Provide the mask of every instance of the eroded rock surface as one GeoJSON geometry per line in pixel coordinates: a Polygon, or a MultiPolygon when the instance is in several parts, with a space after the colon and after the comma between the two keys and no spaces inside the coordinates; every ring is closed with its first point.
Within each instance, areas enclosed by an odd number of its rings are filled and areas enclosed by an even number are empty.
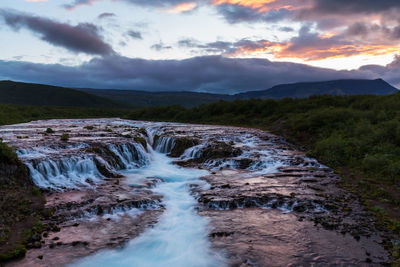
{"type": "Polygon", "coordinates": [[[34,182],[43,189],[47,201],[48,215],[45,221],[46,231],[38,241],[32,243],[25,259],[15,262],[13,266],[66,264],[75,258],[88,255],[100,249],[121,246],[156,223],[165,209],[163,197],[151,189],[164,182],[156,177],[129,178],[124,170],[136,169],[146,165],[152,160],[148,152],[153,149],[175,158],[175,163],[181,166],[208,170],[210,174],[200,178],[208,183],[206,187],[193,183],[190,190],[198,201],[197,210],[199,215],[206,217],[210,220],[208,237],[213,247],[226,258],[226,264],[230,266],[273,266],[380,265],[390,262],[389,254],[385,249],[385,242],[391,242],[392,234],[375,228],[373,217],[361,205],[356,197],[338,187],[339,177],[328,168],[309,158],[279,137],[260,130],[231,127],[126,121],[117,119],[89,119],[85,120],[54,120],[0,127],[0,137],[17,149],[20,158],[26,165],[34,182]],[[68,139],[61,140],[67,133],[68,139]]]}

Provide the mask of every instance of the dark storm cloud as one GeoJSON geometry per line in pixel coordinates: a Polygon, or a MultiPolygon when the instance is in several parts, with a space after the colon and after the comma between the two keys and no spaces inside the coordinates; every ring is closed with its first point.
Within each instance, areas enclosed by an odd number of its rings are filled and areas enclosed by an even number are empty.
{"type": "Polygon", "coordinates": [[[215,56],[196,57],[184,60],[154,60],[134,59],[118,56],[106,56],[108,57],[94,59],[82,65],[74,67],[58,65],[39,64],[13,61],[0,61],[0,79],[9,79],[21,81],[46,83],[50,84],[75,87],[113,88],[155,91],[198,91],[218,93],[233,93],[254,90],[266,89],[277,84],[304,81],[316,81],[346,78],[388,78],[388,82],[397,82],[394,73],[400,69],[399,64],[384,68],[382,73],[376,73],[373,66],[368,69],[352,71],[338,71],[313,67],[301,64],[278,62],[273,62],[263,59],[238,59],[215,56]]]}
{"type": "Polygon", "coordinates": [[[49,19],[10,10],[0,9],[0,18],[3,18],[4,23],[16,31],[23,28],[27,29],[39,35],[41,39],[53,45],[62,47],[74,52],[81,52],[96,55],[108,55],[113,53],[111,46],[103,41],[99,33],[99,29],[95,25],[88,23],[81,23],[75,26],[63,23],[60,23],[49,19]]]}
{"type": "Polygon", "coordinates": [[[378,13],[389,10],[394,9],[400,9],[400,0],[315,0],[314,8],[313,6],[312,11],[317,12],[328,14],[337,13],[343,14],[356,13],[378,13]]]}
{"type": "Polygon", "coordinates": [[[400,26],[388,27],[384,25],[373,24],[360,22],[358,22],[349,26],[345,32],[346,36],[351,37],[358,37],[371,39],[375,39],[375,41],[379,42],[387,41],[385,42],[392,41],[398,41],[400,38],[400,26]]]}

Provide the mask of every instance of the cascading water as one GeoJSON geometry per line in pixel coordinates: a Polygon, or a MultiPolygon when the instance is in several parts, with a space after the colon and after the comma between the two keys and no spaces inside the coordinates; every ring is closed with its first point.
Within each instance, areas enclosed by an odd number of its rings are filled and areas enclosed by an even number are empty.
{"type": "Polygon", "coordinates": [[[163,136],[159,137],[155,145],[155,150],[162,153],[166,153],[170,152],[173,148],[175,144],[175,139],[172,137],[166,137],[163,136]]]}
{"type": "Polygon", "coordinates": [[[109,144],[109,148],[120,160],[120,164],[122,169],[128,169],[137,168],[144,165],[148,163],[148,155],[147,153],[141,145],[137,144],[129,144],[115,145],[111,144],[110,146],[109,144]]]}
{"type": "Polygon", "coordinates": [[[148,165],[139,169],[131,170],[126,174],[127,178],[127,182],[135,183],[137,179],[143,179],[143,177],[154,177],[162,179],[164,183],[159,184],[153,191],[163,195],[166,210],[155,227],[148,230],[140,236],[132,241],[121,250],[113,250],[103,251],[99,253],[75,263],[71,266],[158,266],[183,266],[224,266],[223,258],[214,252],[210,247],[207,232],[207,219],[203,217],[198,216],[195,210],[196,201],[189,191],[189,184],[201,184],[198,178],[209,173],[203,170],[189,169],[180,168],[172,164],[172,160],[165,155],[155,151],[150,151],[151,161],[148,165]]]}
{"type": "Polygon", "coordinates": [[[47,188],[55,190],[62,190],[67,188],[74,189],[84,186],[90,186],[90,184],[101,182],[102,175],[100,174],[92,157],[83,156],[81,157],[63,158],[56,160],[49,159],[43,160],[37,163],[35,162],[27,162],[25,163],[29,170],[32,179],[36,185],[42,188],[47,188]]]}
{"type": "MultiPolygon", "coordinates": [[[[98,169],[98,163],[105,168],[114,171],[108,162],[99,156],[93,155],[85,155],[66,157],[57,158],[58,150],[44,147],[39,147],[31,150],[20,149],[17,151],[20,158],[23,159],[30,173],[31,178],[36,185],[42,188],[55,190],[76,189],[89,186],[100,183],[102,180],[103,176],[98,169]],[[53,156],[53,159],[48,156],[53,156]]],[[[138,168],[147,164],[149,160],[148,154],[141,144],[131,143],[121,144],[116,145],[112,144],[108,146],[109,150],[119,159],[117,163],[120,169],[125,169],[138,168]]],[[[83,145],[71,148],[77,150],[87,148],[83,145]]]]}

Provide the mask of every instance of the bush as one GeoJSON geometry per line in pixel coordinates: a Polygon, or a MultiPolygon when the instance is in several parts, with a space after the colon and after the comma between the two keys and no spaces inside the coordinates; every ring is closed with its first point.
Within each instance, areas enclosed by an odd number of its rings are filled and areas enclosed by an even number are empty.
{"type": "Polygon", "coordinates": [[[1,141],[0,142],[0,162],[4,162],[9,163],[16,162],[17,160],[17,156],[14,150],[6,145],[6,144],[1,141]]]}
{"type": "Polygon", "coordinates": [[[65,141],[65,142],[69,140],[69,134],[63,134],[61,137],[61,141],[65,141]]]}

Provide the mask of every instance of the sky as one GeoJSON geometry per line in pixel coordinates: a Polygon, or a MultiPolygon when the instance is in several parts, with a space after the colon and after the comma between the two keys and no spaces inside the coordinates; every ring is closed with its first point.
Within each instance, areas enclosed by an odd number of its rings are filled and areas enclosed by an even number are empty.
{"type": "Polygon", "coordinates": [[[49,84],[72,87],[142,90],[151,91],[188,91],[232,94],[247,91],[267,89],[275,85],[285,83],[339,79],[371,79],[382,78],[400,88],[400,0],[140,0],[0,0],[0,79],[49,84]]]}

